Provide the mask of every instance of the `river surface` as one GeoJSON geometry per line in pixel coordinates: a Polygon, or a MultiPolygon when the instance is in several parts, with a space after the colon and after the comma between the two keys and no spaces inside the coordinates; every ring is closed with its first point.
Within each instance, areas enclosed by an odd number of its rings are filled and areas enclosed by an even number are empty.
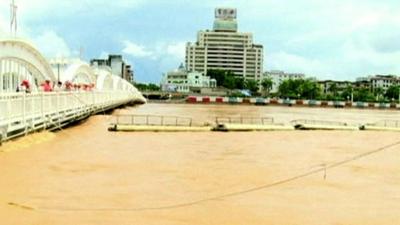
{"type": "MultiPolygon", "coordinates": [[[[343,224],[352,225],[400,224],[400,146],[396,144],[400,139],[399,133],[391,132],[343,131],[300,131],[233,133],[127,133],[107,132],[107,126],[115,119],[110,115],[97,115],[79,125],[54,133],[37,133],[0,146],[0,224],[81,225],[189,225],[193,224],[208,225],[286,224],[297,225],[343,224]],[[359,159],[340,164],[344,160],[354,158],[363,153],[379,149],[383,150],[359,159]]],[[[287,123],[296,119],[313,119],[345,122],[355,124],[375,122],[384,119],[396,120],[400,114],[396,111],[368,110],[212,105],[161,104],[149,104],[141,106],[116,110],[113,115],[133,113],[138,114],[168,115],[191,117],[196,124],[212,123],[216,116],[273,117],[277,123],[287,123]]]]}

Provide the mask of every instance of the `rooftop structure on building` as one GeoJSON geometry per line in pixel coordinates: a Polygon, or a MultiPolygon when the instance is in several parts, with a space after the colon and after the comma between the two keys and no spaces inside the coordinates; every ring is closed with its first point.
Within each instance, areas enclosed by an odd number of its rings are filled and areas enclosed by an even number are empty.
{"type": "Polygon", "coordinates": [[[233,8],[217,8],[215,11],[215,17],[213,30],[199,31],[197,37],[196,43],[187,43],[186,50],[186,67],[188,71],[196,71],[207,75],[207,71],[211,69],[217,69],[231,71],[237,76],[249,79],[261,80],[263,71],[263,46],[258,44],[254,44],[252,33],[248,33],[238,32],[237,15],[237,10],[233,8]]]}
{"type": "Polygon", "coordinates": [[[134,75],[132,66],[126,63],[123,59],[122,55],[109,55],[108,58],[104,59],[92,59],[90,62],[91,66],[102,68],[106,67],[110,68],[111,72],[116,75],[130,82],[134,82],[134,75]]]}

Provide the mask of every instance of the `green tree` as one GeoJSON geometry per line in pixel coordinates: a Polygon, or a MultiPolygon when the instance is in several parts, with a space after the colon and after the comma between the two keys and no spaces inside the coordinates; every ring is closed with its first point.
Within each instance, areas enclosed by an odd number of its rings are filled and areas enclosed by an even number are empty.
{"type": "Polygon", "coordinates": [[[307,80],[302,80],[302,82],[300,88],[301,91],[300,94],[302,98],[311,99],[317,99],[319,96],[321,92],[320,86],[319,86],[317,82],[309,79],[305,79],[307,80]]]}
{"type": "Polygon", "coordinates": [[[231,89],[235,89],[237,85],[237,81],[235,77],[233,76],[225,76],[224,81],[222,85],[224,87],[233,90],[231,89]]]}
{"type": "Polygon", "coordinates": [[[375,88],[374,91],[375,96],[377,101],[384,101],[384,97],[385,91],[383,88],[379,87],[377,88],[375,88]]]}
{"type": "Polygon", "coordinates": [[[243,78],[235,77],[235,89],[244,89],[245,87],[245,80],[243,78]]]}
{"type": "Polygon", "coordinates": [[[341,98],[347,100],[351,100],[351,97],[353,93],[353,89],[352,85],[347,85],[346,88],[345,87],[341,94],[341,98]]]}
{"type": "Polygon", "coordinates": [[[249,79],[245,81],[245,88],[249,90],[250,90],[250,91],[252,94],[253,95],[257,93],[259,89],[259,86],[257,81],[250,79],[249,79]]]}
{"type": "Polygon", "coordinates": [[[265,95],[269,95],[270,92],[272,88],[273,84],[273,82],[271,78],[266,78],[261,81],[261,85],[263,89],[265,95]]]}
{"type": "Polygon", "coordinates": [[[367,88],[360,88],[355,90],[354,91],[354,101],[367,102],[373,102],[375,101],[375,97],[373,93],[367,88]]]}
{"type": "Polygon", "coordinates": [[[282,82],[279,87],[279,93],[280,97],[289,98],[296,98],[297,94],[298,96],[296,85],[294,80],[289,79],[282,82]]]}
{"type": "Polygon", "coordinates": [[[329,86],[328,91],[335,97],[336,97],[338,93],[338,88],[336,83],[333,83],[329,86]]]}
{"type": "Polygon", "coordinates": [[[281,97],[288,98],[298,98],[315,99],[319,98],[321,90],[317,82],[309,79],[303,80],[305,79],[298,79],[294,80],[290,79],[282,82],[282,83],[279,87],[279,94],[281,97]]]}
{"type": "Polygon", "coordinates": [[[159,91],[161,90],[160,86],[157,85],[152,83],[147,84],[141,83],[136,83],[134,84],[137,89],[141,91],[159,91]]]}
{"type": "Polygon", "coordinates": [[[148,90],[153,91],[160,91],[161,90],[160,86],[152,83],[150,83],[147,85],[148,89],[148,90]]]}
{"type": "Polygon", "coordinates": [[[227,75],[227,71],[218,69],[211,69],[207,71],[207,75],[211,77],[209,78],[213,78],[216,79],[217,83],[217,86],[223,86],[225,79],[227,75]]]}
{"type": "Polygon", "coordinates": [[[397,100],[399,99],[399,95],[400,87],[399,85],[393,85],[389,87],[385,94],[385,97],[391,100],[394,99],[392,100],[397,100]]]}

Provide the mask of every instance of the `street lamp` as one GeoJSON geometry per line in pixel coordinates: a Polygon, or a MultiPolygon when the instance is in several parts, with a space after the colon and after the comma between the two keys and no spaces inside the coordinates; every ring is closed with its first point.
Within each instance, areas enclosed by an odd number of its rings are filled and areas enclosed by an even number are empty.
{"type": "Polygon", "coordinates": [[[61,70],[60,66],[62,65],[64,66],[66,62],[63,56],[60,57],[62,58],[55,58],[53,62],[54,63],[52,64],[57,66],[57,83],[61,82],[60,81],[60,71],[61,73],[60,69],[61,70]]]}

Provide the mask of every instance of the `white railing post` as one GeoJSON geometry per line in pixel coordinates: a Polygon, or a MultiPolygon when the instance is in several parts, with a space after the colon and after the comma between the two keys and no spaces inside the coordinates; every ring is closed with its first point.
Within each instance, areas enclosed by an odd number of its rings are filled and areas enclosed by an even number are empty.
{"type": "Polygon", "coordinates": [[[27,133],[27,128],[26,113],[26,92],[23,92],[22,100],[23,104],[23,120],[25,136],[27,133]]]}
{"type": "Polygon", "coordinates": [[[41,92],[40,94],[41,110],[41,115],[44,129],[46,129],[47,123],[45,120],[44,105],[44,92],[41,92]]]}

